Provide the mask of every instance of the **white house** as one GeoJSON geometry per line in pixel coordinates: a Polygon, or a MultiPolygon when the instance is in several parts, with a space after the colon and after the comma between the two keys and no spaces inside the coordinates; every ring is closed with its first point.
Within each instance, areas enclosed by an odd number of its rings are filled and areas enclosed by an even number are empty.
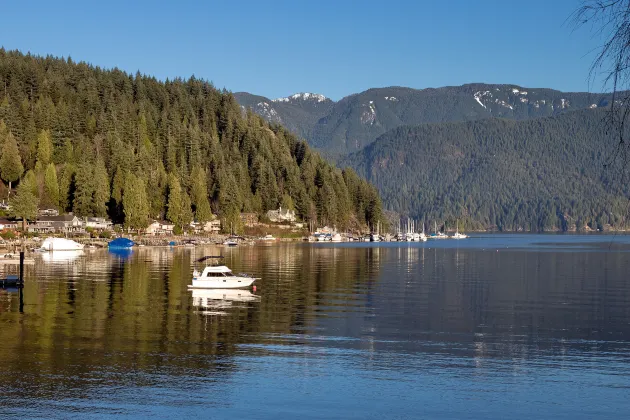
{"type": "Polygon", "coordinates": [[[175,225],[169,222],[165,221],[154,221],[147,227],[146,232],[147,234],[160,235],[173,234],[173,230],[175,225]]]}
{"type": "Polygon", "coordinates": [[[113,225],[111,221],[105,218],[99,217],[86,217],[83,221],[84,228],[91,228],[97,230],[111,230],[113,225]]]}
{"type": "Polygon", "coordinates": [[[213,233],[219,233],[221,229],[221,223],[219,219],[213,219],[215,220],[208,221],[204,224],[203,229],[204,232],[213,233]]]}
{"type": "Polygon", "coordinates": [[[271,222],[279,223],[280,222],[295,222],[296,218],[295,211],[286,209],[284,211],[281,206],[278,210],[270,210],[267,212],[267,216],[271,222]]]}

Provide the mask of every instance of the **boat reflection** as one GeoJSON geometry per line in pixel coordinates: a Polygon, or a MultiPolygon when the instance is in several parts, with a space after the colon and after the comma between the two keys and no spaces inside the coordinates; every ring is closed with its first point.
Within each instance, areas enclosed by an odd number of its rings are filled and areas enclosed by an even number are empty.
{"type": "Polygon", "coordinates": [[[48,263],[63,262],[71,262],[84,255],[84,252],[81,250],[69,250],[67,251],[54,251],[41,253],[41,257],[43,261],[48,263]]]}
{"type": "Polygon", "coordinates": [[[126,259],[130,257],[133,253],[133,250],[130,248],[108,248],[108,253],[113,256],[120,259],[126,259]]]}
{"type": "Polygon", "coordinates": [[[201,313],[208,315],[227,315],[224,311],[231,308],[238,307],[235,303],[257,302],[261,298],[247,290],[237,289],[192,289],[193,306],[199,308],[201,313]]]}

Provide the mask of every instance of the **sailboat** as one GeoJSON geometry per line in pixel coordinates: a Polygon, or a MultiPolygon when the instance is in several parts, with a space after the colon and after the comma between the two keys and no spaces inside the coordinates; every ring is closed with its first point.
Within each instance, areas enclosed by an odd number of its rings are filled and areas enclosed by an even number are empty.
{"type": "Polygon", "coordinates": [[[458,228],[458,220],[457,222],[456,233],[451,237],[454,239],[463,239],[468,238],[468,236],[462,233],[459,233],[458,228]]]}
{"type": "Polygon", "coordinates": [[[380,227],[380,221],[377,221],[377,229],[375,233],[374,232],[370,234],[370,242],[380,242],[380,237],[379,233],[380,227]]]}
{"type": "Polygon", "coordinates": [[[422,227],[422,231],[419,235],[418,233],[418,240],[424,242],[428,239],[425,233],[424,225],[424,221],[423,220],[422,227]]]}
{"type": "Polygon", "coordinates": [[[440,231],[437,230],[437,224],[438,223],[434,222],[434,233],[430,235],[430,238],[433,239],[445,239],[449,237],[444,233],[440,231]]]}

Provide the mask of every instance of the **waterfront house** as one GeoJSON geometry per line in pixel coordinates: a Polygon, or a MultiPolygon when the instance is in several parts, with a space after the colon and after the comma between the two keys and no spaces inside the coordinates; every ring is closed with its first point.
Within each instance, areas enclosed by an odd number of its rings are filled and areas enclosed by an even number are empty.
{"type": "Polygon", "coordinates": [[[85,229],[90,228],[96,230],[111,230],[113,226],[112,222],[106,218],[100,217],[87,217],[83,219],[83,226],[85,229]]]}
{"type": "Polygon", "coordinates": [[[172,235],[175,225],[170,222],[164,221],[154,221],[147,227],[146,232],[147,234],[156,235],[172,235]]]}
{"type": "Polygon", "coordinates": [[[296,218],[295,211],[286,209],[283,210],[281,206],[278,210],[269,210],[266,215],[271,222],[279,223],[282,222],[295,222],[296,218]]]}
{"type": "Polygon", "coordinates": [[[1,218],[0,219],[0,231],[5,230],[16,230],[18,227],[18,221],[1,218]]]}
{"type": "Polygon", "coordinates": [[[76,233],[85,233],[81,220],[77,216],[71,215],[60,215],[58,216],[40,216],[35,222],[28,224],[28,232],[37,233],[61,233],[65,234],[76,233]]]}
{"type": "Polygon", "coordinates": [[[203,231],[209,233],[219,233],[221,229],[221,223],[219,219],[213,219],[215,220],[207,221],[203,226],[203,231]]]}

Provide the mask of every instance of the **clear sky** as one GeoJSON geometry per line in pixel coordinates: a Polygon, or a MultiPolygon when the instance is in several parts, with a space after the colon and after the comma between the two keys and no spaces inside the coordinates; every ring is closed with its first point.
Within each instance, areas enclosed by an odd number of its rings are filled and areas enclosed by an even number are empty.
{"type": "Polygon", "coordinates": [[[0,0],[0,46],[40,55],[70,56],[77,61],[86,61],[105,68],[117,67],[130,72],[139,71],[162,79],[194,75],[212,81],[217,87],[237,91],[246,91],[274,98],[298,92],[316,92],[335,99],[370,88],[396,85],[417,88],[436,87],[474,82],[511,83],[529,87],[546,87],[569,91],[600,91],[601,83],[589,84],[588,73],[598,41],[585,29],[575,31],[567,20],[581,0],[406,0],[345,0],[185,1],[170,2],[152,1],[20,1],[0,0]]]}

